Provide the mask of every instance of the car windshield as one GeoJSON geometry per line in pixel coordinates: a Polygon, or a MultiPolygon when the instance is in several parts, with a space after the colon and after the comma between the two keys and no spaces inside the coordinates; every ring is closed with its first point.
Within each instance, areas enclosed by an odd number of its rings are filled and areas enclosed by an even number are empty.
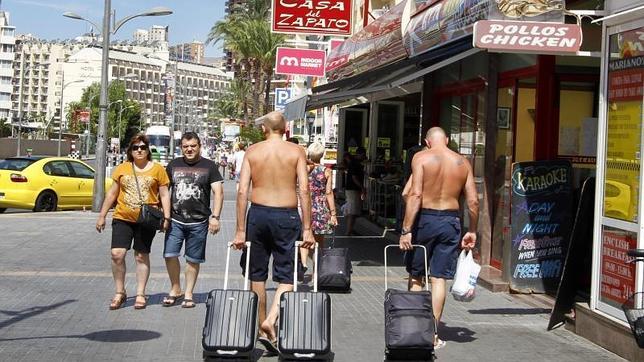
{"type": "Polygon", "coordinates": [[[22,171],[30,165],[37,161],[32,159],[15,158],[8,159],[0,160],[0,170],[9,170],[22,171]]]}

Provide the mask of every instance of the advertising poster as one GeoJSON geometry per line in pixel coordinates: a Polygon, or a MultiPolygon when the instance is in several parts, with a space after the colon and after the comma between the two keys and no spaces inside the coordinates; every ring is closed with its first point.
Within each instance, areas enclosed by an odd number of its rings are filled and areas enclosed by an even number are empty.
{"type": "Polygon", "coordinates": [[[540,161],[536,162],[522,162],[513,164],[511,187],[511,273],[510,288],[514,291],[524,293],[533,293],[556,292],[563,270],[564,262],[569,244],[570,229],[573,221],[572,184],[572,167],[568,161],[540,161]]]}
{"type": "Polygon", "coordinates": [[[626,263],[631,259],[627,254],[628,250],[636,247],[637,238],[637,234],[609,227],[604,227],[602,234],[601,286],[601,293],[600,297],[602,301],[615,307],[618,308],[635,292],[635,263],[626,263]]]}

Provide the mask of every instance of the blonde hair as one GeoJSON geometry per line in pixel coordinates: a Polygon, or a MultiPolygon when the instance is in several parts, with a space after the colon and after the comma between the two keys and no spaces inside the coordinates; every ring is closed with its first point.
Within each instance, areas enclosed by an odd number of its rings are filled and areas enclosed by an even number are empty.
{"type": "Polygon", "coordinates": [[[325,152],[325,148],[322,144],[318,142],[313,142],[315,143],[310,144],[307,149],[307,157],[312,161],[318,163],[321,159],[323,156],[325,152]]]}

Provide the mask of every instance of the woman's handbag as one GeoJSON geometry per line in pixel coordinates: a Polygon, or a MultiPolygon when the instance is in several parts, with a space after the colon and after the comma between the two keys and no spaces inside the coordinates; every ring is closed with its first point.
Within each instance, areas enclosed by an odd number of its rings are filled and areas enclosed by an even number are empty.
{"type": "Polygon", "coordinates": [[[162,211],[155,207],[149,204],[144,203],[140,189],[137,176],[134,168],[134,164],[132,162],[132,167],[133,173],[137,187],[139,198],[141,204],[140,213],[136,223],[140,225],[145,228],[150,229],[157,230],[161,229],[164,220],[164,216],[162,211]]]}

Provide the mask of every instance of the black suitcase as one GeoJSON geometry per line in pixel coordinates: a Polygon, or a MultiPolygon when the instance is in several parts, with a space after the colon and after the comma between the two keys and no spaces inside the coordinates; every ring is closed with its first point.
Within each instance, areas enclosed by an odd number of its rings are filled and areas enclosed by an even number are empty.
{"type": "Polygon", "coordinates": [[[335,234],[334,231],[332,242],[330,248],[322,248],[320,252],[318,274],[318,285],[319,289],[325,291],[350,292],[351,288],[351,280],[352,266],[348,248],[334,248],[335,234]]]}
{"type": "Polygon", "coordinates": [[[227,252],[224,285],[223,289],[215,289],[209,292],[206,306],[207,310],[202,336],[203,358],[213,357],[222,358],[250,359],[254,350],[257,337],[258,299],[256,292],[248,290],[250,243],[247,243],[248,252],[246,254],[246,267],[244,283],[244,290],[231,290],[227,289],[231,243],[229,243],[227,252]]]}
{"type": "MultiPolygon", "coordinates": [[[[413,292],[405,290],[388,289],[387,278],[387,247],[398,247],[398,244],[385,246],[385,298],[384,305],[385,327],[385,360],[434,360],[434,340],[436,332],[436,324],[432,307],[431,294],[427,281],[426,285],[427,291],[413,292]]],[[[413,246],[423,248],[425,255],[425,271],[426,281],[428,276],[427,265],[427,256],[425,247],[420,245],[413,246]]]]}
{"type": "MultiPolygon", "coordinates": [[[[330,296],[326,293],[317,291],[317,270],[318,248],[316,243],[314,257],[315,261],[314,268],[314,287],[313,292],[297,292],[297,268],[295,268],[294,283],[294,291],[282,293],[280,300],[280,312],[278,338],[278,346],[281,359],[312,360],[327,359],[331,351],[331,303],[330,296]]],[[[297,265],[298,251],[296,246],[295,255],[295,265],[297,265]]]]}

